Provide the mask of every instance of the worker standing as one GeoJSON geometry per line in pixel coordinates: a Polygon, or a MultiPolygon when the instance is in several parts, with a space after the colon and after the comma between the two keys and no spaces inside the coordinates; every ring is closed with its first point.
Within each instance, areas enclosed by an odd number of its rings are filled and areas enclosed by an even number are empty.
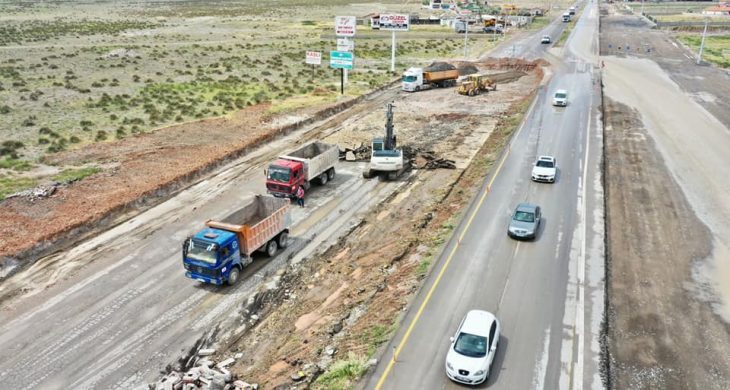
{"type": "Polygon", "coordinates": [[[304,207],[304,200],[305,194],[303,186],[299,185],[296,191],[297,204],[301,207],[304,207]]]}

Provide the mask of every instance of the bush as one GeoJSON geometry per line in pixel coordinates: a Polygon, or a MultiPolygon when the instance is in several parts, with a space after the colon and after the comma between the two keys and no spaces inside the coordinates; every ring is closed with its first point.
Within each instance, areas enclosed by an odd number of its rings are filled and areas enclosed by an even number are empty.
{"type": "Polygon", "coordinates": [[[8,105],[2,105],[4,106],[0,106],[0,114],[6,114],[10,113],[11,109],[8,105]]]}
{"type": "Polygon", "coordinates": [[[99,130],[96,135],[95,140],[96,141],[103,141],[107,139],[107,133],[103,130],[99,130]]]}

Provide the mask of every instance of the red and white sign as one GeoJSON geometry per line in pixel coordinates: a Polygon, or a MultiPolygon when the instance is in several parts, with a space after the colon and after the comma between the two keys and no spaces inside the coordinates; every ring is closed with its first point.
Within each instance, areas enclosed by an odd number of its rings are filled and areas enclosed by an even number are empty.
{"type": "Polygon", "coordinates": [[[316,65],[320,65],[321,63],[322,57],[322,53],[321,52],[313,51],[306,51],[306,58],[305,62],[308,64],[316,65]]]}
{"type": "Polygon", "coordinates": [[[399,31],[409,31],[409,16],[404,14],[381,14],[379,20],[380,30],[399,31]]]}
{"type": "Polygon", "coordinates": [[[335,35],[340,36],[351,37],[355,35],[356,29],[356,16],[335,16],[335,35]]]}

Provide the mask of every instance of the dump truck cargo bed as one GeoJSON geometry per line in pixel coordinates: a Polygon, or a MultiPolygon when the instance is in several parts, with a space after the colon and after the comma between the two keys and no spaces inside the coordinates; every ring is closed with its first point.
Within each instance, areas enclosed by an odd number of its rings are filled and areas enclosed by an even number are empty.
{"type": "Polygon", "coordinates": [[[282,159],[297,161],[303,162],[305,169],[306,179],[310,181],[330,169],[334,167],[339,158],[339,150],[338,146],[316,141],[303,146],[298,149],[280,157],[282,159]]]}
{"type": "Polygon", "coordinates": [[[268,196],[256,195],[252,202],[220,221],[210,220],[205,224],[209,227],[233,232],[238,235],[241,246],[240,250],[242,254],[249,256],[254,252],[280,233],[288,228],[291,220],[288,211],[290,200],[268,196]]]}
{"type": "Polygon", "coordinates": [[[457,79],[459,75],[458,70],[454,69],[455,70],[433,71],[424,71],[424,79],[429,82],[433,82],[445,80],[457,79]]]}

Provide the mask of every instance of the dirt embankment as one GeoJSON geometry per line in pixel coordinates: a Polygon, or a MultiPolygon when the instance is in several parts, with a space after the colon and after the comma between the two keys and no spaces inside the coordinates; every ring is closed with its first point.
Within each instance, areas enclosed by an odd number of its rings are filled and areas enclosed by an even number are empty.
{"type": "Polygon", "coordinates": [[[706,303],[697,299],[698,293],[711,294],[711,286],[698,286],[692,277],[694,267],[711,252],[711,236],[707,227],[697,218],[681,189],[666,168],[664,162],[640,120],[640,114],[628,106],[605,99],[605,146],[607,206],[608,278],[608,333],[610,360],[610,385],[616,389],[727,389],[730,382],[730,329],[706,303]]]}

